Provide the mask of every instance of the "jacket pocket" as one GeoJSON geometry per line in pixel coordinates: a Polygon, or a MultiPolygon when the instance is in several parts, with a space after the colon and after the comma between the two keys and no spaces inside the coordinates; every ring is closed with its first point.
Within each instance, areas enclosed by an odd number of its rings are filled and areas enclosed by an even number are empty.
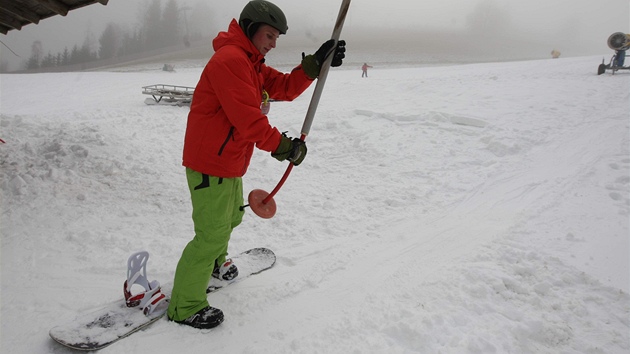
{"type": "Polygon", "coordinates": [[[226,138],[220,148],[218,152],[218,155],[221,156],[223,152],[224,149],[231,138],[232,138],[234,130],[234,129],[233,125],[230,129],[228,134],[226,138]]]}

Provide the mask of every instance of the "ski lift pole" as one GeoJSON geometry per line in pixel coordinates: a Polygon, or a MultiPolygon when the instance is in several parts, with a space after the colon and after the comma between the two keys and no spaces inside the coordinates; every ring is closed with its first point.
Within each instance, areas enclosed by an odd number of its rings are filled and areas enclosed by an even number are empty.
{"type": "MultiPolygon", "coordinates": [[[[330,51],[326,59],[322,65],[313,94],[306,115],[301,131],[301,135],[300,139],[304,141],[309,133],[330,68],[343,26],[350,4],[350,0],[343,0],[336,20],[331,39],[334,39],[335,44],[330,51]]],[[[274,216],[276,211],[276,206],[273,198],[282,186],[288,177],[294,165],[290,162],[283,176],[271,193],[268,193],[260,189],[256,189],[251,191],[248,197],[248,202],[254,213],[263,218],[270,218],[274,216]]]]}
{"type": "Polygon", "coordinates": [[[301,137],[302,141],[307,136],[310,130],[315,114],[331,65],[333,58],[333,53],[336,48],[350,3],[350,0],[343,0],[333,32],[332,37],[335,41],[335,44],[332,49],[321,68],[317,83],[309,106],[301,132],[302,136],[301,137]]]}

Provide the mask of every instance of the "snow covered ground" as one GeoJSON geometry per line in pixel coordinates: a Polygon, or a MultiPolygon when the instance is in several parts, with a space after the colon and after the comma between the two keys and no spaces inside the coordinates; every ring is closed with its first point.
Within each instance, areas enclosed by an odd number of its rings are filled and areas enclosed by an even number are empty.
{"type": "MultiPolygon", "coordinates": [[[[232,254],[261,245],[275,250],[279,258],[275,268],[209,296],[210,303],[226,312],[226,322],[212,331],[199,331],[164,320],[100,352],[114,353],[630,353],[630,127],[630,73],[595,75],[601,56],[422,68],[373,68],[365,80],[357,66],[331,70],[308,140],[309,154],[276,196],[279,211],[272,220],[259,219],[250,210],[231,238],[232,254]]],[[[96,306],[121,297],[128,255],[143,248],[152,253],[148,265],[149,278],[170,284],[181,251],[193,235],[190,204],[181,157],[188,107],[145,106],[141,86],[155,84],[195,86],[202,67],[189,67],[170,73],[156,70],[42,74],[1,76],[0,160],[1,206],[1,353],[68,353],[47,336],[50,328],[96,306]]],[[[255,187],[271,191],[287,167],[259,150],[244,180],[246,194],[255,187]]],[[[271,123],[298,136],[314,86],[293,103],[272,103],[271,123]]]]}

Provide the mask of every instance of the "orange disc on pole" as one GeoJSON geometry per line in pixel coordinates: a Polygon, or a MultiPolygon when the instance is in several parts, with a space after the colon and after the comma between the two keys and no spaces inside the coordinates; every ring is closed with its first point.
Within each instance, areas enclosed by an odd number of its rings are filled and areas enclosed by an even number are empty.
{"type": "Polygon", "coordinates": [[[270,194],[265,191],[260,189],[255,189],[250,192],[248,196],[248,201],[249,205],[254,213],[260,217],[267,219],[271,218],[275,215],[276,211],[276,204],[273,198],[270,198],[265,204],[264,199],[270,194]]]}

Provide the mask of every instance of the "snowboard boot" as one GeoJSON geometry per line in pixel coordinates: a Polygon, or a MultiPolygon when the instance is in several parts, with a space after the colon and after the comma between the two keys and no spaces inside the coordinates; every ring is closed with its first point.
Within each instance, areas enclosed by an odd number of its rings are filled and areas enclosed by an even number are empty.
{"type": "Polygon", "coordinates": [[[224,320],[224,316],[223,312],[219,309],[208,306],[198,311],[198,312],[182,321],[173,321],[180,324],[188,325],[195,328],[202,329],[208,329],[213,328],[221,324],[224,320]]]}
{"type": "Polygon", "coordinates": [[[212,275],[214,277],[221,280],[232,280],[238,276],[238,269],[231,259],[227,259],[220,267],[215,262],[215,266],[212,275]]]}

